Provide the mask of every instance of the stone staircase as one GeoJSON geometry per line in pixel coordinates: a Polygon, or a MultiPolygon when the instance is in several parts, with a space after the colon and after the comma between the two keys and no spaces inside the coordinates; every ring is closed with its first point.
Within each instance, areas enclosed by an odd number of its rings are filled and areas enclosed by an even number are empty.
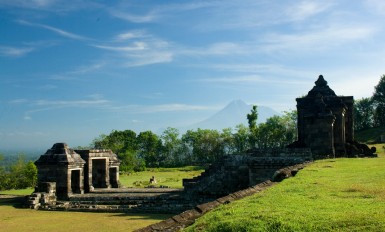
{"type": "Polygon", "coordinates": [[[56,205],[56,197],[54,193],[49,193],[37,192],[33,192],[28,198],[28,204],[29,208],[34,209],[40,209],[49,208],[56,205]]]}

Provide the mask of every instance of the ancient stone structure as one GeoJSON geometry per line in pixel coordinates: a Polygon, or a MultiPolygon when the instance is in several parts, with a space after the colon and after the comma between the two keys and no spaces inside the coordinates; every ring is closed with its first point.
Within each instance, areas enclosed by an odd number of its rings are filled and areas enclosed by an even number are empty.
{"type": "Polygon", "coordinates": [[[103,149],[101,150],[75,150],[81,157],[86,163],[84,167],[84,188],[85,192],[89,192],[96,188],[119,188],[119,168],[120,162],[115,154],[110,150],[103,149]]]}
{"type": "Polygon", "coordinates": [[[38,184],[36,192],[42,192],[46,193],[47,191],[54,192],[58,199],[67,199],[73,194],[81,194],[92,191],[95,188],[117,188],[119,180],[119,166],[120,162],[115,154],[108,150],[80,150],[76,151],[69,148],[67,144],[63,143],[57,143],[44,154],[35,162],[38,170],[38,184]]]}
{"type": "Polygon", "coordinates": [[[276,171],[285,167],[303,163],[314,160],[313,159],[309,148],[298,148],[294,149],[277,149],[253,150],[244,155],[231,155],[223,157],[214,163],[199,176],[191,179],[184,179],[183,184],[186,194],[196,197],[211,199],[218,198],[236,191],[256,185],[267,180],[273,180],[273,177],[276,171]]]}
{"type": "MultiPolygon", "coordinates": [[[[308,162],[316,159],[346,156],[374,156],[375,149],[370,149],[365,145],[354,141],[353,124],[353,97],[337,96],[320,75],[314,86],[305,97],[297,98],[298,122],[298,141],[290,145],[285,149],[254,149],[245,154],[224,156],[211,165],[198,177],[183,180],[184,189],[157,188],[143,189],[119,188],[119,161],[116,155],[109,150],[72,150],[64,143],[57,143],[35,162],[38,169],[38,186],[30,198],[30,208],[85,211],[129,211],[159,213],[180,213],[195,206],[196,211],[187,211],[158,226],[160,231],[170,224],[180,227],[179,222],[193,218],[230,199],[251,194],[261,188],[264,183],[270,183],[292,176],[308,162]]],[[[150,179],[155,184],[155,176],[150,179]]]]}
{"type": "MultiPolygon", "coordinates": [[[[337,96],[333,90],[328,85],[322,75],[320,75],[314,86],[305,97],[297,98],[298,128],[298,141],[288,146],[291,147],[307,147],[311,149],[314,159],[326,158],[343,157],[349,156],[353,154],[366,153],[365,155],[369,155],[368,149],[362,148],[354,141],[353,118],[353,105],[354,101],[352,96],[337,96]]],[[[373,149],[371,153],[376,152],[373,149]]]]}
{"type": "Polygon", "coordinates": [[[320,75],[314,86],[305,97],[296,99],[297,103],[298,121],[298,141],[299,143],[311,148],[313,155],[318,156],[321,158],[325,157],[346,156],[346,143],[349,141],[353,141],[354,132],[353,131],[353,103],[354,101],[352,96],[343,97],[337,96],[333,90],[328,86],[322,75],[320,75]]]}

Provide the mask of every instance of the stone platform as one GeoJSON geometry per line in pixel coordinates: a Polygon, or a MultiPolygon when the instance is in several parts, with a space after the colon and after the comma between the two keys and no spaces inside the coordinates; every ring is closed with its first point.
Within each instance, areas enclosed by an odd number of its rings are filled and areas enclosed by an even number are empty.
{"type": "Polygon", "coordinates": [[[173,214],[182,212],[195,206],[197,202],[196,199],[192,199],[186,195],[183,189],[159,188],[120,188],[118,189],[94,189],[91,193],[83,194],[74,194],[69,197],[68,201],[58,201],[55,207],[46,208],[49,210],[84,211],[89,212],[126,212],[171,213],[173,214]]]}

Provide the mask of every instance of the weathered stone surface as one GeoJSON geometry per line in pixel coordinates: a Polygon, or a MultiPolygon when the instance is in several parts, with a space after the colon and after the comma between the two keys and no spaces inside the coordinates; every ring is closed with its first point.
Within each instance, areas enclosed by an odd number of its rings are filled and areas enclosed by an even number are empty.
{"type": "Polygon", "coordinates": [[[64,143],[55,143],[45,154],[41,155],[35,163],[38,170],[38,184],[36,190],[38,192],[50,193],[56,195],[58,199],[65,200],[74,194],[82,194],[90,191],[96,187],[103,188],[117,188],[119,179],[119,166],[120,162],[115,154],[108,150],[76,150],[81,154],[79,154],[64,143]]]}
{"type": "Polygon", "coordinates": [[[295,99],[297,103],[298,121],[297,125],[298,129],[298,140],[288,147],[306,147],[310,148],[314,159],[341,157],[351,156],[351,154],[364,153],[361,155],[373,156],[374,151],[368,151],[368,149],[359,149],[354,145],[353,114],[353,106],[354,100],[352,96],[337,96],[333,90],[328,85],[326,80],[320,75],[314,86],[305,97],[295,99]]]}

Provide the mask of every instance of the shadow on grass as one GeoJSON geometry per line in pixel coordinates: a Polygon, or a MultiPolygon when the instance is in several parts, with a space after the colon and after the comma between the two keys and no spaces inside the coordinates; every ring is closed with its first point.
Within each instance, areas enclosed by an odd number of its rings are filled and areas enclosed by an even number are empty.
{"type": "Polygon", "coordinates": [[[175,216],[175,214],[161,214],[147,213],[149,214],[143,213],[120,213],[118,214],[109,216],[112,217],[127,217],[127,220],[133,220],[131,221],[140,220],[164,220],[173,216],[175,216]]]}
{"type": "Polygon", "coordinates": [[[12,206],[15,208],[26,208],[24,207],[25,205],[26,198],[25,196],[9,195],[4,195],[0,194],[0,206],[12,206]]]}

